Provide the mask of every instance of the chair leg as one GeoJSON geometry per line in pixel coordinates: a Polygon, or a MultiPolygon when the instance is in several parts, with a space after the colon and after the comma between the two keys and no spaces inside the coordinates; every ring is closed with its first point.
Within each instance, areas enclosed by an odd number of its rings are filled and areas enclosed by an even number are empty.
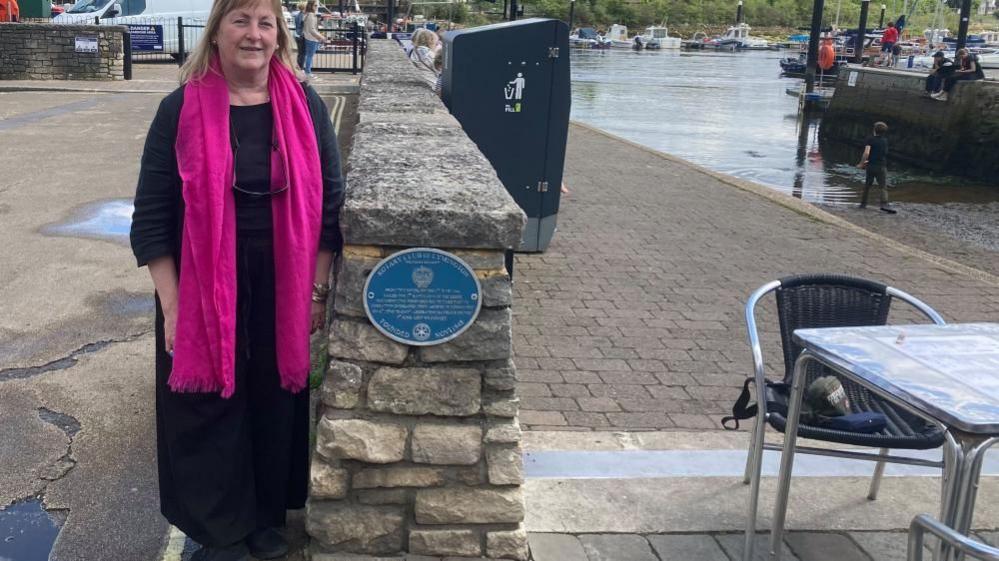
{"type": "Polygon", "coordinates": [[[751,481],[752,475],[755,471],[756,455],[756,449],[762,446],[762,440],[757,443],[757,436],[762,433],[758,419],[754,418],[752,428],[750,434],[750,444],[748,450],[743,483],[748,485],[751,481]]]}
{"type": "Polygon", "coordinates": [[[754,428],[752,432],[746,468],[745,478],[750,487],[747,522],[746,526],[742,561],[753,561],[756,540],[756,525],[761,477],[763,447],[765,431],[765,412],[760,412],[754,422],[754,428]]]}
{"type": "MultiPolygon", "coordinates": [[[[867,498],[872,501],[877,499],[878,494],[885,467],[886,462],[882,460],[877,462],[871,482],[867,498]]],[[[889,448],[881,448],[879,454],[881,456],[886,456],[889,452],[889,448]]]]}

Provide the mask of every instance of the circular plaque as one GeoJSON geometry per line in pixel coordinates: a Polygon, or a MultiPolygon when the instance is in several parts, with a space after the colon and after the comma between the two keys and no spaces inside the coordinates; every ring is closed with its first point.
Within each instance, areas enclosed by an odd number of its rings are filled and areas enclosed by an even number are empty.
{"type": "Polygon", "coordinates": [[[457,337],[475,321],[481,307],[481,286],[472,268],[453,254],[433,248],[413,248],[396,253],[379,262],[368,277],[364,289],[364,306],[368,317],[374,326],[389,338],[408,345],[427,346],[443,343],[457,337]]]}

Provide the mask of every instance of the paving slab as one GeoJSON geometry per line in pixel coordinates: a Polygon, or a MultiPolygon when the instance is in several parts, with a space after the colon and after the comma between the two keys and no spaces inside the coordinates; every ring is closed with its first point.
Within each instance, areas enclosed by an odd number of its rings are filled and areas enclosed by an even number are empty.
{"type": "Polygon", "coordinates": [[[580,535],[579,539],[590,561],[659,561],[648,542],[642,535],[602,534],[594,535],[580,535]]]}
{"type": "Polygon", "coordinates": [[[871,561],[866,553],[852,540],[846,534],[822,532],[788,532],[785,537],[785,541],[798,558],[802,561],[871,561]]]}
{"type": "Polygon", "coordinates": [[[576,536],[567,534],[541,533],[530,533],[528,538],[531,554],[533,561],[588,561],[587,556],[580,541],[576,536]]]}
{"type": "Polygon", "coordinates": [[[706,534],[693,534],[689,535],[651,535],[646,537],[661,561],[714,561],[725,560],[726,556],[720,545],[713,536],[706,534]]]}
{"type": "MultiPolygon", "coordinates": [[[[715,538],[732,561],[741,561],[744,548],[744,534],[719,534],[715,538]]],[[[769,533],[760,533],[756,535],[753,559],[752,561],[769,561],[769,533]]],[[[785,542],[782,546],[782,561],[803,561],[796,556],[788,547],[785,542]]]]}

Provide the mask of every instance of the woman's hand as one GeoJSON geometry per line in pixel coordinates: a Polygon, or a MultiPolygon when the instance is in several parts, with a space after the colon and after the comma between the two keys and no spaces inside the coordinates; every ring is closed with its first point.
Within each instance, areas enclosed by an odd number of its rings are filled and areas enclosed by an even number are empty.
{"type": "Polygon", "coordinates": [[[326,315],[326,303],[311,302],[311,326],[310,333],[314,333],[324,327],[326,315]]]}
{"type": "Polygon", "coordinates": [[[177,321],[177,311],[175,308],[172,310],[164,310],[164,328],[165,350],[169,355],[173,356],[176,333],[177,321]]]}

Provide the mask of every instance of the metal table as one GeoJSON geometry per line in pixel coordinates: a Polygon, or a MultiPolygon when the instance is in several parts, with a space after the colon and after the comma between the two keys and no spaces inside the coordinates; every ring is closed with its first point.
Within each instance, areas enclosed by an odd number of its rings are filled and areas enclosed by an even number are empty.
{"type": "Polygon", "coordinates": [[[818,361],[897,406],[939,424],[945,430],[944,465],[941,505],[941,522],[965,535],[969,532],[983,459],[987,450],[999,440],[999,324],[919,325],[810,329],[796,330],[792,336],[804,349],[795,364],[778,485],[778,493],[770,545],[770,559],[780,560],[786,507],[789,492],[804,385],[804,366],[810,361],[818,361]]]}

